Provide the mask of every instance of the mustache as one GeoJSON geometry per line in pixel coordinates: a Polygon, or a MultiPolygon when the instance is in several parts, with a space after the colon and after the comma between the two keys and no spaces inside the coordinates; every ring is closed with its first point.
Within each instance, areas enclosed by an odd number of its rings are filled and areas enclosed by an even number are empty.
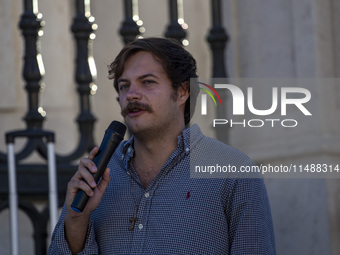
{"type": "Polygon", "coordinates": [[[151,112],[153,112],[152,108],[147,104],[142,103],[138,102],[129,102],[125,108],[121,111],[121,115],[124,117],[131,112],[136,109],[151,112]]]}

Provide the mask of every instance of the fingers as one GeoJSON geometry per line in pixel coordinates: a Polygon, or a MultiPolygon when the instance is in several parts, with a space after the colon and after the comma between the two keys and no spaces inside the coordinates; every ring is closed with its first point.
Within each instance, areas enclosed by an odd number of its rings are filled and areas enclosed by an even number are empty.
{"type": "MultiPolygon", "coordinates": [[[[89,197],[91,197],[95,194],[94,193],[91,187],[84,181],[75,179],[71,179],[68,184],[68,188],[69,192],[74,194],[75,195],[78,191],[79,189],[84,191],[89,197]]],[[[74,197],[73,195],[72,197],[74,197]]]]}
{"type": "Polygon", "coordinates": [[[88,156],[88,158],[84,158],[80,160],[80,162],[78,170],[75,176],[78,179],[84,179],[91,188],[95,188],[96,187],[96,183],[92,175],[93,174],[97,171],[97,168],[93,160],[95,156],[98,152],[98,147],[94,147],[90,152],[88,156]]]}
{"type": "MultiPolygon", "coordinates": [[[[90,197],[82,213],[81,214],[89,215],[94,210],[97,208],[105,192],[110,180],[110,175],[109,168],[107,168],[104,172],[102,177],[97,187],[92,190],[85,182],[81,182],[87,186],[82,186],[82,184],[79,184],[79,188],[83,189],[90,197]]],[[[71,212],[71,214],[75,217],[80,214],[78,213],[77,213],[71,212]]],[[[72,211],[71,209],[68,210],[72,211]]]]}
{"type": "Polygon", "coordinates": [[[75,196],[79,189],[84,191],[88,196],[92,197],[94,194],[93,190],[97,185],[92,175],[93,173],[97,172],[97,168],[95,164],[92,160],[94,157],[98,152],[98,148],[96,146],[90,153],[88,157],[89,158],[82,158],[79,163],[78,169],[77,171],[71,179],[68,184],[67,192],[68,202],[72,202],[75,196]]]}
{"type": "Polygon", "coordinates": [[[92,175],[98,171],[96,166],[93,160],[95,156],[98,152],[98,148],[96,146],[90,153],[88,157],[81,159],[77,171],[68,184],[66,202],[71,215],[77,217],[78,213],[72,212],[71,205],[76,195],[79,190],[83,190],[90,198],[83,212],[83,213],[88,214],[92,212],[99,204],[110,181],[110,172],[109,168],[105,169],[101,180],[97,185],[92,175]]]}
{"type": "Polygon", "coordinates": [[[89,159],[93,160],[95,156],[98,152],[99,149],[96,145],[90,152],[88,156],[89,159]]]}
{"type": "Polygon", "coordinates": [[[78,170],[74,176],[74,178],[80,180],[84,179],[88,184],[90,187],[94,188],[96,187],[96,183],[92,175],[93,174],[96,172],[97,172],[97,168],[95,164],[91,159],[87,158],[84,158],[80,160],[80,164],[79,165],[78,170]]]}

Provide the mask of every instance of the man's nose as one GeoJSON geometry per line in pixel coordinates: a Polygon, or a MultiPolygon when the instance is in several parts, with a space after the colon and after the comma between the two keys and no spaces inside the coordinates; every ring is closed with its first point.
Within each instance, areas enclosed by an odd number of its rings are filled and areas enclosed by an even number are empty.
{"type": "Polygon", "coordinates": [[[141,93],[140,89],[138,85],[133,83],[133,84],[131,83],[128,91],[126,97],[128,101],[133,101],[141,99],[141,93]]]}

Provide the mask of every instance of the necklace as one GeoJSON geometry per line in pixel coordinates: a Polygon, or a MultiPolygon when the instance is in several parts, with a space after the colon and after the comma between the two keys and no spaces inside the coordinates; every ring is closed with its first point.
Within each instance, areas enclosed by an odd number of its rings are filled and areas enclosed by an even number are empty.
{"type": "Polygon", "coordinates": [[[137,214],[138,214],[139,205],[136,200],[136,198],[133,191],[133,186],[132,179],[131,174],[132,176],[131,169],[130,167],[129,169],[130,186],[130,188],[133,199],[135,207],[135,209],[134,216],[129,219],[130,223],[131,223],[128,230],[131,231],[135,230],[134,229],[135,224],[138,220],[137,214]]]}
{"type": "Polygon", "coordinates": [[[134,228],[135,224],[138,220],[138,217],[136,217],[138,212],[138,205],[136,205],[135,214],[134,212],[134,217],[131,217],[129,220],[131,223],[128,230],[132,231],[134,228]]]}

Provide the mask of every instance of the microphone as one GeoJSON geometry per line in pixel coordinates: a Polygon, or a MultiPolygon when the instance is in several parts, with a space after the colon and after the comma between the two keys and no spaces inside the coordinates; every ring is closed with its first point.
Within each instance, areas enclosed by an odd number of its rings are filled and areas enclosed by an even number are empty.
{"type": "MultiPolygon", "coordinates": [[[[114,152],[124,137],[126,129],[125,125],[117,121],[112,121],[108,128],[105,132],[102,142],[99,148],[98,152],[94,158],[93,161],[97,167],[97,173],[91,173],[96,183],[97,183],[102,176],[114,152]]],[[[84,209],[88,201],[89,197],[84,191],[79,189],[71,206],[72,209],[77,212],[82,212],[84,209]]]]}

